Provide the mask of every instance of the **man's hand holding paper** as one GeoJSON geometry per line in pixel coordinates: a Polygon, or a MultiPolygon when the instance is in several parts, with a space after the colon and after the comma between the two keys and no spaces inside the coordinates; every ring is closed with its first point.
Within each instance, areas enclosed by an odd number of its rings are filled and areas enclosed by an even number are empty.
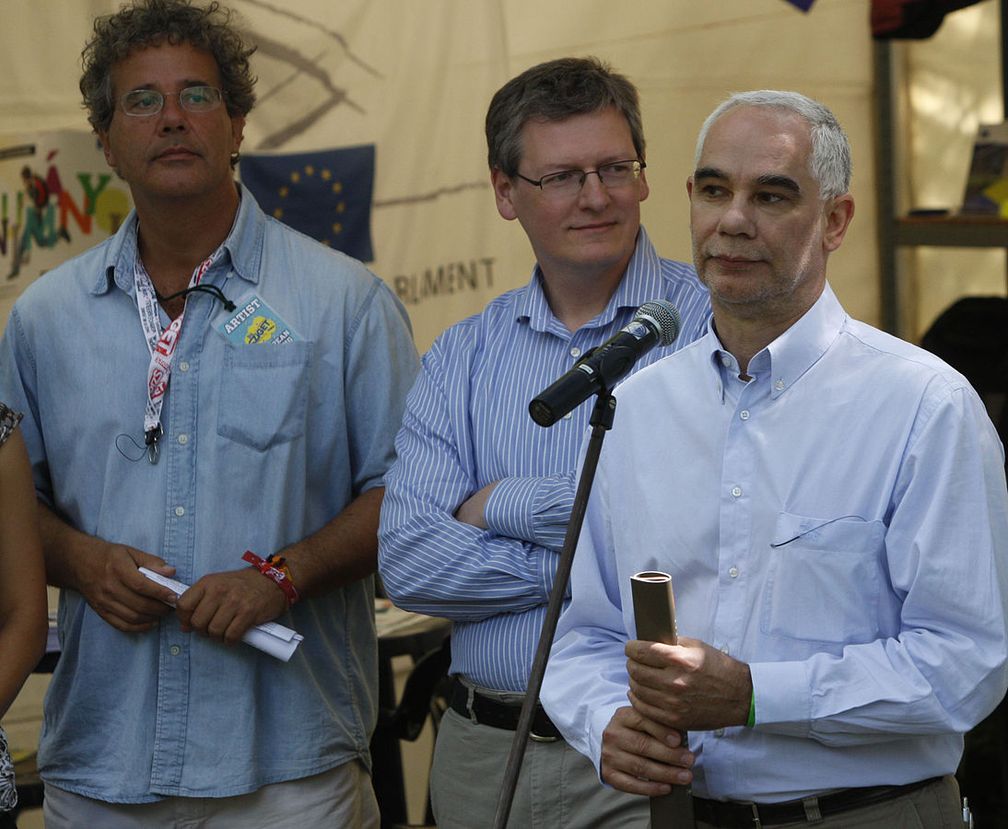
{"type": "Polygon", "coordinates": [[[192,630],[230,645],[239,642],[248,630],[256,625],[277,618],[288,607],[287,598],[277,585],[252,568],[204,575],[178,598],[176,611],[184,631],[192,630]]]}
{"type": "Polygon", "coordinates": [[[166,576],[174,575],[174,569],[158,557],[128,546],[94,539],[99,554],[88,560],[88,564],[79,571],[79,590],[93,609],[108,623],[117,629],[127,633],[142,632],[152,629],[169,610],[165,605],[169,598],[164,589],[141,577],[137,571],[137,567],[145,567],[166,576]]]}
{"type": "MultiPolygon", "coordinates": [[[[294,652],[304,637],[293,630],[277,623],[268,620],[251,627],[247,627],[240,637],[242,641],[284,662],[289,661],[294,652]]],[[[178,581],[163,576],[142,566],[138,571],[148,579],[169,589],[178,600],[173,599],[171,604],[176,605],[181,603],[181,597],[188,594],[192,588],[178,581]]],[[[236,576],[245,571],[234,571],[236,576]]],[[[229,574],[212,574],[210,577],[229,574]]],[[[248,571],[254,573],[261,580],[261,576],[253,571],[248,571]]],[[[211,620],[217,620],[215,612],[211,620]]],[[[201,584],[205,579],[201,579],[197,584],[201,584]]],[[[190,629],[200,630],[194,626],[190,629]]]]}

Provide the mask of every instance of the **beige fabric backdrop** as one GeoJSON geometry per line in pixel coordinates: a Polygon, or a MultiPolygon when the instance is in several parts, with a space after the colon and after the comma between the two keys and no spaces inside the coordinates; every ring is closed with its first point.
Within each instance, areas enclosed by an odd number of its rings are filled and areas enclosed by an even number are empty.
{"type": "MultiPolygon", "coordinates": [[[[479,308],[495,294],[526,281],[532,260],[520,228],[497,217],[487,180],[481,124],[489,96],[504,80],[535,62],[566,54],[602,56],[631,77],[642,91],[651,191],[643,220],[665,256],[689,258],[684,180],[690,169],[694,134],[705,113],[730,91],[767,86],[799,89],[830,104],[845,124],[854,146],[857,213],[848,241],[834,259],[831,279],[851,313],[874,323],[878,320],[871,101],[872,83],[868,0],[817,0],[807,15],[782,0],[641,0],[629,8],[601,0],[343,0],[230,0],[261,46],[255,60],[261,102],[247,126],[247,149],[287,152],[372,143],[378,148],[372,225],[376,257],[371,267],[401,295],[413,319],[418,346],[423,350],[444,327],[479,308]]],[[[897,45],[894,53],[906,115],[895,144],[903,150],[905,175],[898,196],[903,208],[959,204],[976,123],[1001,120],[997,3],[990,0],[950,15],[934,38],[897,45]]],[[[19,133],[86,128],[76,87],[80,49],[94,15],[117,9],[120,0],[3,0],[0,11],[0,146],[19,133]]],[[[919,334],[942,308],[964,293],[1003,293],[1006,281],[1003,251],[922,249],[902,257],[908,329],[919,334]]],[[[0,286],[0,325],[4,321],[20,283],[0,286]]],[[[3,177],[0,192],[15,192],[20,182],[3,177]]]]}
{"type": "MultiPolygon", "coordinates": [[[[855,192],[859,199],[854,227],[832,270],[834,284],[851,313],[871,321],[878,319],[870,108],[872,84],[868,5],[864,0],[818,0],[808,15],[783,0],[640,0],[630,6],[593,0],[544,3],[538,0],[230,0],[261,47],[254,60],[260,98],[246,129],[246,150],[294,152],[369,143],[377,145],[372,221],[375,260],[370,266],[396,290],[411,313],[418,346],[424,350],[443,328],[482,307],[492,296],[527,281],[533,259],[520,227],[497,216],[488,182],[482,125],[489,96],[507,79],[535,62],[564,55],[598,54],[633,79],[641,90],[651,196],[644,206],[644,222],[664,256],[690,259],[685,180],[691,169],[694,137],[703,118],[728,92],[759,87],[794,88],[827,102],[846,126],[856,151],[855,192]]],[[[93,15],[116,9],[118,0],[3,0],[0,34],[0,133],[86,127],[76,88],[80,50],[93,15]]],[[[0,295],[0,315],[5,320],[11,299],[0,295]]],[[[5,179],[0,190],[19,186],[5,179]]]]}

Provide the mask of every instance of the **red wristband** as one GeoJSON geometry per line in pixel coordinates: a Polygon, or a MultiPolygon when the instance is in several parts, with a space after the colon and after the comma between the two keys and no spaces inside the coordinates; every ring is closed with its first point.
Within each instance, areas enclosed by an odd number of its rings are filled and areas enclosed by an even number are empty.
{"type": "Polygon", "coordinates": [[[264,560],[248,549],[242,557],[265,576],[273,581],[283,591],[287,598],[289,607],[294,605],[300,597],[291,577],[289,568],[286,564],[285,559],[274,554],[264,560]]]}

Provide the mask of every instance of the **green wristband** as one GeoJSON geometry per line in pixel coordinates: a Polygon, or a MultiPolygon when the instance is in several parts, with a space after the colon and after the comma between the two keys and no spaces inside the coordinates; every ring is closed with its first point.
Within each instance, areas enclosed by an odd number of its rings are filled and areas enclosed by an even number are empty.
{"type": "Polygon", "coordinates": [[[755,693],[753,690],[748,717],[745,725],[750,728],[754,727],[756,723],[755,693]]]}

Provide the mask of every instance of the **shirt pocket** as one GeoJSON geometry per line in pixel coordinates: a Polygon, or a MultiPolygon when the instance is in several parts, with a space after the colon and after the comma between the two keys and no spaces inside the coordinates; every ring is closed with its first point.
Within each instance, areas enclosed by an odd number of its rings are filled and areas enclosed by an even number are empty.
{"type": "Polygon", "coordinates": [[[304,435],[309,387],[308,376],[312,353],[311,342],[289,342],[281,345],[261,345],[226,349],[221,376],[217,431],[220,436],[260,450],[291,441],[304,435]]]}
{"type": "Polygon", "coordinates": [[[764,634],[809,642],[840,644],[871,641],[877,638],[879,629],[878,608],[880,592],[885,581],[882,570],[885,536],[884,523],[848,516],[836,519],[812,518],[780,512],[768,554],[771,558],[760,624],[764,634]]]}

